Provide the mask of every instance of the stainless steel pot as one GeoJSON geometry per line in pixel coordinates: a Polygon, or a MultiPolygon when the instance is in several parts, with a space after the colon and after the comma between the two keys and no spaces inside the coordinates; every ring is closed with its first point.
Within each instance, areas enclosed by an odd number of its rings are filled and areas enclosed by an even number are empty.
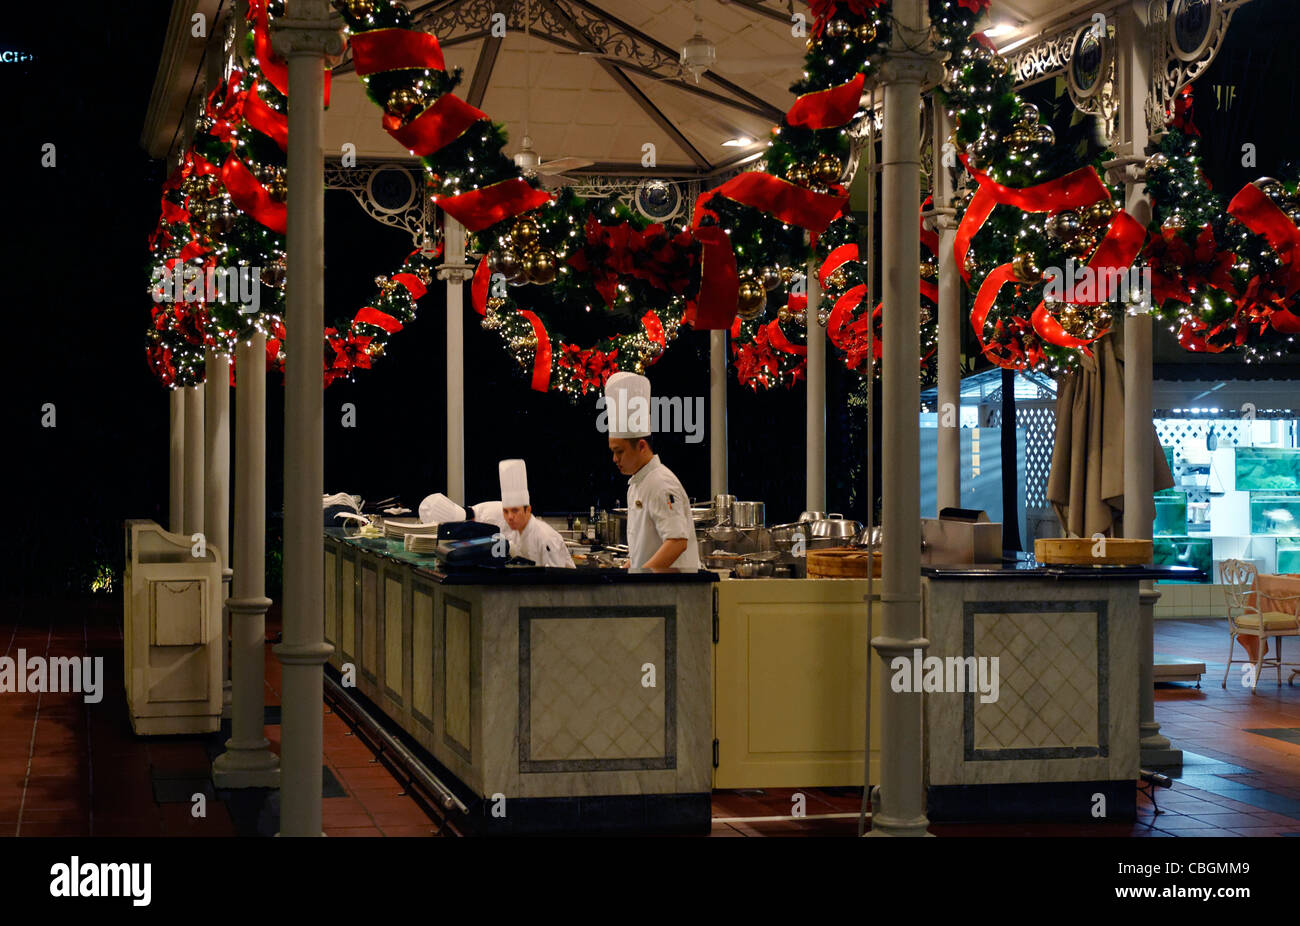
{"type": "Polygon", "coordinates": [[[883,537],[881,526],[877,524],[871,527],[869,531],[864,527],[855,540],[855,544],[859,546],[870,546],[877,549],[881,547],[883,537]]]}
{"type": "Polygon", "coordinates": [[[772,544],[775,549],[782,552],[790,552],[797,538],[802,537],[806,545],[808,538],[807,522],[794,522],[774,526],[769,529],[772,544]]]}
{"type": "Polygon", "coordinates": [[[764,503],[752,501],[739,501],[732,504],[732,526],[739,528],[748,528],[761,527],[765,525],[764,503]]]}
{"type": "Polygon", "coordinates": [[[822,511],[803,511],[798,518],[799,522],[806,522],[822,520],[826,519],[826,513],[822,511]]]}
{"type": "Polygon", "coordinates": [[[714,497],[713,504],[715,515],[715,524],[720,527],[726,527],[731,525],[733,507],[736,501],[735,495],[721,494],[714,497]]]}

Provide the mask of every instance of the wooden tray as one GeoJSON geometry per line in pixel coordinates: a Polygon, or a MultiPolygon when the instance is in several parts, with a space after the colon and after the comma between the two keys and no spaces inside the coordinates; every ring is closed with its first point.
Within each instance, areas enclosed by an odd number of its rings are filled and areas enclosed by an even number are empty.
{"type": "Polygon", "coordinates": [[[812,578],[852,578],[881,577],[881,553],[877,551],[873,558],[869,551],[856,548],[845,547],[810,551],[806,555],[807,577],[812,578]]]}
{"type": "Polygon", "coordinates": [[[1153,542],[1149,540],[1106,538],[1104,542],[1104,556],[1094,556],[1094,548],[1102,541],[1086,538],[1038,538],[1034,544],[1034,554],[1039,563],[1065,565],[1146,565],[1153,561],[1153,542]]]}

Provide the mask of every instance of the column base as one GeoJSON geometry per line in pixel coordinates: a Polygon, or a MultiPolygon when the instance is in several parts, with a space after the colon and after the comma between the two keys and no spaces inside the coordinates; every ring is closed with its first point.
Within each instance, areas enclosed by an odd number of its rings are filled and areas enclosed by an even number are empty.
{"type": "Polygon", "coordinates": [[[1140,762],[1143,769],[1181,768],[1183,763],[1183,751],[1173,747],[1169,738],[1159,734],[1159,724],[1140,724],[1140,762]]]}
{"type": "Polygon", "coordinates": [[[226,752],[216,758],[213,763],[212,772],[214,786],[223,789],[259,788],[280,788],[280,761],[278,756],[264,748],[233,748],[228,743],[226,752]]]}
{"type": "Polygon", "coordinates": [[[932,833],[928,832],[929,821],[925,815],[908,819],[893,818],[886,815],[874,816],[871,821],[871,827],[864,835],[868,837],[933,837],[932,833]]]}

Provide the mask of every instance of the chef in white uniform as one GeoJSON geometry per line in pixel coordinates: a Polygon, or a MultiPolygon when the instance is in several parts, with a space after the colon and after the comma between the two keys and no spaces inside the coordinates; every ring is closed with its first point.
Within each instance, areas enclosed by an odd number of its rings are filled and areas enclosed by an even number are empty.
{"type": "Polygon", "coordinates": [[[494,525],[503,533],[511,529],[504,514],[503,502],[499,500],[476,503],[470,507],[473,521],[494,525]]]}
{"type": "Polygon", "coordinates": [[[435,493],[428,496],[420,503],[418,511],[421,524],[436,523],[441,524],[447,522],[462,521],[466,519],[466,510],[455,503],[442,493],[435,493]]]}
{"type": "Polygon", "coordinates": [[[540,519],[532,517],[525,461],[521,459],[510,459],[499,462],[499,475],[504,517],[509,529],[503,534],[509,542],[510,554],[530,560],[539,566],[567,568],[576,568],[563,539],[556,530],[540,519]]]}
{"type": "Polygon", "coordinates": [[[605,388],[607,419],[609,423],[609,447],[615,464],[623,474],[629,476],[627,505],[628,523],[629,565],[634,568],[659,568],[668,567],[695,572],[701,567],[697,541],[688,496],[675,474],[663,464],[650,446],[650,382],[645,376],[619,371],[608,378],[605,388]]]}

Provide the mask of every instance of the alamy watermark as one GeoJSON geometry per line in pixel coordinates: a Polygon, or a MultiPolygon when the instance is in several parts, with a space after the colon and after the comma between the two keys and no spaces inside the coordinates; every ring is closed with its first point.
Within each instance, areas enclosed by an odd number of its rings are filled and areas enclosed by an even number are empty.
{"type": "Polygon", "coordinates": [[[622,433],[684,433],[686,443],[701,443],[703,439],[704,415],[704,397],[656,396],[652,398],[634,396],[623,402],[611,397],[602,395],[597,399],[596,406],[599,411],[596,427],[599,432],[622,433]]]}
{"type": "Polygon", "coordinates": [[[1094,268],[1068,259],[1064,268],[1050,267],[1045,270],[1043,298],[1048,303],[1096,304],[1116,301],[1142,307],[1144,311],[1151,311],[1152,276],[1150,267],[1112,267],[1094,268]]]}
{"type": "Polygon", "coordinates": [[[1000,686],[999,657],[954,657],[924,656],[919,648],[910,656],[896,656],[889,662],[892,671],[891,690],[898,693],[940,692],[947,693],[979,692],[981,703],[992,703],[998,701],[1000,686]]]}
{"type": "Polygon", "coordinates": [[[211,303],[216,302],[237,303],[241,314],[255,314],[260,310],[261,288],[261,268],[245,266],[205,268],[177,263],[170,271],[160,266],[154,268],[151,291],[155,302],[211,303]]]}
{"type": "Polygon", "coordinates": [[[0,694],[15,693],[82,693],[87,704],[99,703],[103,695],[103,657],[28,657],[25,650],[20,648],[17,652],[17,658],[6,656],[0,657],[0,694]]]}

